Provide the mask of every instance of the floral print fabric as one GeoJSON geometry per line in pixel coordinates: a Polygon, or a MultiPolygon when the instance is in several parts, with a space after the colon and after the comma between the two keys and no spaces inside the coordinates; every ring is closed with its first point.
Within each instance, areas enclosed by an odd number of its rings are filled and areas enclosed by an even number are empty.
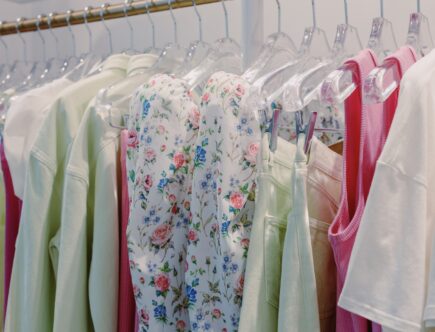
{"type": "Polygon", "coordinates": [[[128,180],[131,200],[130,205],[130,219],[127,231],[128,245],[134,292],[139,319],[139,328],[140,332],[151,331],[188,331],[190,326],[188,311],[192,301],[192,292],[185,285],[188,226],[191,219],[190,205],[191,179],[199,117],[199,111],[192,99],[183,81],[166,75],[157,75],[137,91],[131,102],[129,125],[129,138],[127,154],[128,180]]]}
{"type": "Polygon", "coordinates": [[[256,171],[256,159],[261,139],[261,132],[256,112],[245,106],[248,83],[235,75],[219,72],[212,76],[205,87],[201,102],[201,114],[200,125],[195,148],[192,193],[192,219],[189,223],[186,278],[186,288],[192,331],[237,331],[242,300],[245,267],[254,208],[254,199],[256,171]]]}

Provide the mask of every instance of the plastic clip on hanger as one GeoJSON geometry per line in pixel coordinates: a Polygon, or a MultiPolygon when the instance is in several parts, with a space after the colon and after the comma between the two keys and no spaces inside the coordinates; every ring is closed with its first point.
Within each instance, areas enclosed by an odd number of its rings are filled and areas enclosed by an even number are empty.
{"type": "Polygon", "coordinates": [[[276,2],[278,13],[278,31],[268,37],[259,55],[252,65],[252,66],[247,69],[243,75],[244,79],[252,84],[257,78],[262,76],[266,73],[271,71],[284,65],[293,59],[297,56],[297,50],[293,41],[289,36],[281,31],[281,5],[279,0],[276,0],[276,2]]]}
{"type": "Polygon", "coordinates": [[[192,42],[189,46],[188,51],[185,58],[183,66],[185,68],[185,72],[189,71],[193,68],[199,65],[204,58],[208,56],[211,49],[211,45],[203,41],[203,35],[202,18],[200,14],[196,5],[196,0],[192,0],[193,7],[198,20],[199,34],[199,40],[192,42]]]}
{"type": "Polygon", "coordinates": [[[173,10],[172,5],[172,1],[168,0],[168,4],[171,18],[173,23],[174,35],[174,39],[173,43],[167,44],[162,51],[157,61],[152,69],[157,73],[161,73],[174,74],[181,68],[184,61],[187,50],[179,45],[178,40],[178,27],[176,19],[173,10]]]}
{"type": "MultiPolygon", "coordinates": [[[[355,91],[357,84],[354,80],[353,73],[345,66],[343,66],[337,70],[332,72],[325,80],[322,85],[320,93],[320,100],[324,106],[334,107],[336,105],[341,104],[355,91]]],[[[368,44],[368,48],[372,49],[380,58],[382,58],[397,49],[397,44],[391,22],[385,19],[384,18],[383,0],[380,0],[381,16],[373,20],[372,28],[368,44]]]]}
{"type": "Polygon", "coordinates": [[[220,1],[224,12],[225,24],[225,37],[217,40],[212,46],[211,50],[206,58],[203,59],[200,64],[184,76],[184,78],[188,83],[192,91],[198,88],[202,88],[202,86],[214,72],[220,71],[224,71],[228,73],[241,74],[243,67],[243,58],[240,45],[233,39],[229,36],[229,23],[228,12],[224,0],[220,1]]]}

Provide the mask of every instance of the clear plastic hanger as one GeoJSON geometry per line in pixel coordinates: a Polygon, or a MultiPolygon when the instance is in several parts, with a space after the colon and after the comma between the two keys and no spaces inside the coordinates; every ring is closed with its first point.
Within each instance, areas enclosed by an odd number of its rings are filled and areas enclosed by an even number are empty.
{"type": "Polygon", "coordinates": [[[211,49],[211,45],[203,41],[203,33],[202,18],[200,14],[196,5],[196,0],[192,0],[193,7],[198,20],[199,35],[199,39],[191,43],[188,48],[188,51],[185,58],[183,66],[186,70],[186,72],[190,71],[190,70],[198,65],[209,53],[211,49]]]}
{"type": "Polygon", "coordinates": [[[250,68],[247,69],[243,75],[243,78],[252,84],[257,78],[272,70],[280,67],[296,57],[297,55],[297,49],[291,37],[281,31],[281,5],[279,0],[276,0],[278,19],[278,31],[268,37],[261,50],[259,55],[250,68]]]}
{"type": "MultiPolygon", "coordinates": [[[[37,84],[40,77],[45,70],[46,64],[44,61],[35,61],[30,64],[31,68],[25,75],[23,80],[17,84],[14,88],[16,92],[23,92],[32,87],[32,86],[37,84]]],[[[19,27],[23,19],[19,18],[17,21],[17,31],[20,38],[23,41],[26,55],[25,54],[26,59],[25,62],[27,62],[27,47],[25,41],[20,32],[19,27]]]]}
{"type": "Polygon", "coordinates": [[[321,61],[314,67],[304,66],[298,74],[294,75],[289,81],[286,89],[283,95],[283,106],[286,111],[296,111],[301,110],[314,100],[318,98],[318,94],[322,83],[329,73],[341,65],[344,60],[357,54],[362,48],[362,44],[357,29],[349,24],[348,5],[347,0],[344,0],[344,8],[345,24],[338,24],[334,44],[331,52],[329,56],[321,61]]]}
{"type": "Polygon", "coordinates": [[[109,56],[113,54],[113,46],[112,33],[110,29],[106,23],[104,18],[104,14],[107,10],[108,4],[106,3],[101,5],[99,13],[100,19],[107,33],[109,46],[109,50],[108,53],[106,53],[104,57],[106,58],[109,56]]]}
{"type": "Polygon", "coordinates": [[[229,23],[228,12],[224,0],[222,0],[221,3],[223,9],[225,22],[225,37],[217,40],[213,44],[211,50],[206,58],[204,58],[198,66],[194,68],[188,73],[184,77],[190,87],[191,91],[198,89],[198,93],[200,93],[203,85],[214,72],[221,71],[237,74],[241,74],[243,69],[243,54],[240,45],[235,40],[230,37],[229,30],[229,23]]]}
{"type": "Polygon", "coordinates": [[[147,17],[151,26],[151,34],[152,46],[146,49],[145,49],[144,53],[149,54],[154,54],[159,55],[161,54],[161,50],[157,48],[156,47],[155,28],[155,24],[150,14],[149,9],[149,2],[147,2],[146,5],[146,11],[147,17]]]}
{"type": "Polygon", "coordinates": [[[297,57],[293,59],[283,66],[261,77],[254,82],[251,88],[252,104],[259,100],[258,96],[260,97],[262,105],[251,105],[256,109],[268,108],[272,102],[280,101],[283,94],[287,87],[286,83],[299,71],[303,68],[315,67],[321,60],[326,58],[330,54],[331,50],[324,30],[317,27],[315,0],[311,0],[312,8],[313,26],[305,29],[301,45],[297,57]]]}
{"type": "Polygon", "coordinates": [[[367,47],[372,50],[376,54],[379,61],[383,61],[384,58],[395,51],[398,47],[392,24],[390,21],[384,18],[384,1],[380,0],[380,10],[381,16],[373,20],[372,26],[371,33],[367,47]]]}
{"type": "Polygon", "coordinates": [[[130,55],[135,55],[140,53],[142,53],[135,49],[134,42],[134,30],[132,24],[128,15],[128,9],[132,7],[132,4],[133,0],[125,0],[124,3],[123,9],[124,15],[124,19],[128,25],[129,31],[130,40],[128,48],[127,48],[121,52],[130,55]]]}
{"type": "MultiPolygon", "coordinates": [[[[355,78],[352,71],[344,65],[342,67],[332,72],[325,80],[322,85],[320,92],[320,101],[325,106],[333,107],[335,105],[341,104],[354,92],[357,87],[358,83],[355,82],[355,78]]],[[[390,22],[384,18],[384,5],[383,0],[380,0],[380,6],[381,16],[373,20],[372,28],[368,44],[368,48],[372,49],[378,57],[379,60],[397,49],[397,42],[390,22]]]]}
{"type": "MultiPolygon", "coordinates": [[[[9,74],[10,70],[10,64],[9,49],[7,43],[4,41],[2,36],[0,36],[0,43],[3,47],[4,51],[4,56],[5,62],[1,64],[0,75],[0,92],[2,89],[2,83],[6,78],[9,74]]],[[[2,20],[1,22],[0,20],[0,29],[3,24],[2,20]]]]}
{"type": "MultiPolygon", "coordinates": [[[[288,87],[283,96],[283,106],[286,111],[297,111],[296,120],[297,133],[305,133],[305,149],[307,150],[315,131],[325,131],[325,128],[315,128],[317,116],[317,112],[311,112],[307,126],[297,122],[303,120],[302,110],[306,108],[313,100],[317,99],[322,83],[331,71],[341,65],[344,60],[353,56],[359,52],[362,48],[362,44],[357,29],[349,24],[348,1],[344,0],[344,11],[345,23],[337,26],[334,44],[330,56],[315,67],[308,68],[303,72],[296,75],[290,80],[288,87]]],[[[335,129],[327,129],[328,132],[341,132],[341,130],[335,129]]],[[[272,135],[277,135],[276,130],[272,135]]]]}
{"type": "Polygon", "coordinates": [[[178,28],[177,21],[173,12],[172,1],[168,0],[168,4],[171,17],[173,23],[174,35],[174,42],[166,45],[162,51],[156,63],[152,68],[154,72],[159,73],[167,73],[172,74],[179,70],[184,61],[187,50],[178,44],[178,28]]]}
{"type": "Polygon", "coordinates": [[[92,75],[101,71],[101,65],[104,59],[103,56],[95,54],[93,50],[93,39],[92,32],[88,25],[88,17],[92,7],[88,6],[83,9],[83,18],[88,35],[89,44],[87,53],[85,52],[79,56],[79,64],[74,69],[67,73],[66,77],[73,81],[77,81],[82,78],[88,76],[92,75]]]}
{"type": "Polygon", "coordinates": [[[417,0],[417,12],[411,14],[410,19],[408,32],[406,44],[412,46],[415,50],[419,56],[425,56],[434,48],[434,44],[428,18],[423,14],[421,12],[421,7],[420,0],[417,0]]]}
{"type": "MultiPolygon", "coordinates": [[[[400,75],[400,69],[396,61],[393,60],[389,61],[387,60],[380,66],[372,70],[371,72],[364,82],[363,89],[363,94],[364,102],[368,104],[374,104],[383,102],[388,99],[395,90],[399,87],[401,78],[400,75]]],[[[417,13],[411,14],[407,42],[407,44],[414,48],[418,55],[423,56],[429,52],[433,47],[433,43],[428,20],[420,11],[420,1],[417,0],[417,13]]]]}

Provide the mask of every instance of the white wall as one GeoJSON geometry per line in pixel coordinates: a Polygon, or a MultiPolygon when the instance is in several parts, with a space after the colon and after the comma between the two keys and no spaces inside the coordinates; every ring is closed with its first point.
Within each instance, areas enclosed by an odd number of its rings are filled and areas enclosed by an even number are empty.
{"type": "MultiPolygon", "coordinates": [[[[101,5],[104,1],[92,0],[48,0],[19,5],[5,0],[0,0],[0,20],[13,20],[20,16],[31,17],[41,13],[83,8],[87,5],[96,6],[101,5]]],[[[311,0],[281,0],[283,21],[283,31],[288,33],[292,37],[296,44],[300,43],[304,28],[312,25],[311,10],[311,0]]],[[[350,23],[358,28],[364,45],[369,37],[372,18],[379,16],[379,0],[348,0],[350,23]]],[[[416,10],[416,0],[385,0],[385,17],[392,21],[399,44],[405,40],[408,27],[409,14],[416,10]]],[[[344,22],[343,0],[316,0],[318,25],[325,30],[331,42],[334,36],[336,25],[344,22]]],[[[224,35],[223,13],[220,3],[198,7],[203,16],[204,26],[204,36],[207,41],[212,41],[224,35]]],[[[190,41],[197,39],[197,32],[196,17],[192,9],[175,10],[179,28],[179,39],[180,43],[187,46],[190,41]]],[[[252,0],[232,0],[227,3],[230,19],[230,33],[233,38],[241,42],[242,31],[242,1],[252,0]]],[[[161,46],[172,40],[172,28],[169,13],[158,13],[153,15],[157,32],[157,43],[161,46]]],[[[150,45],[150,31],[146,16],[131,17],[132,23],[135,29],[135,44],[137,48],[142,49],[150,45]]],[[[107,22],[113,32],[115,50],[125,49],[128,45],[129,39],[129,31],[125,22],[121,19],[107,22]]],[[[264,22],[265,36],[276,31],[276,11],[275,0],[264,0],[264,22]]],[[[95,44],[94,49],[101,51],[108,49],[107,37],[100,22],[91,24],[95,44]]],[[[35,58],[41,57],[39,46],[40,42],[36,33],[26,33],[25,37],[28,42],[30,57],[35,58]]],[[[435,35],[435,0],[421,0],[422,10],[433,24],[433,32],[435,35]]],[[[18,57],[22,55],[22,48],[16,36],[8,36],[3,39],[8,43],[10,52],[13,57],[18,57]]],[[[87,50],[88,40],[84,27],[74,27],[78,44],[78,52],[87,50]]],[[[58,29],[54,31],[62,41],[62,51],[66,53],[71,52],[71,41],[65,29],[58,29]]],[[[48,32],[43,32],[49,46],[49,53],[54,54],[54,49],[52,41],[48,32]]],[[[118,2],[122,0],[113,0],[105,2],[118,2]]]]}

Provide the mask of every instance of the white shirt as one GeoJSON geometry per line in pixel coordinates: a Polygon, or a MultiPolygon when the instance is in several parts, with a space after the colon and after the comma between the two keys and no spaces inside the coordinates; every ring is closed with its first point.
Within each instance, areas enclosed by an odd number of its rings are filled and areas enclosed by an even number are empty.
{"type": "MultiPolygon", "coordinates": [[[[129,57],[125,55],[114,55],[106,61],[100,73],[80,81],[72,85],[60,94],[47,113],[30,153],[29,166],[27,171],[19,234],[17,238],[9,295],[5,327],[6,332],[53,331],[53,316],[56,287],[54,266],[50,263],[49,248],[49,241],[54,235],[59,226],[65,163],[72,143],[78,130],[81,119],[90,101],[96,94],[100,88],[105,87],[125,77],[127,64],[129,57]]],[[[74,306],[76,296],[82,295],[77,292],[74,298],[66,298],[72,309],[83,310],[74,306]]],[[[70,287],[75,288],[71,283],[70,287]]]]}
{"type": "Polygon", "coordinates": [[[425,331],[425,325],[434,326],[435,312],[435,282],[433,237],[435,229],[435,150],[433,146],[435,139],[435,50],[415,65],[407,72],[402,81],[398,108],[384,150],[377,163],[376,170],[367,203],[352,254],[346,281],[339,303],[343,308],[380,324],[385,328],[408,332],[425,331]]]}
{"type": "Polygon", "coordinates": [[[23,199],[25,176],[31,149],[35,141],[51,103],[54,102],[59,93],[73,83],[66,78],[61,78],[56,80],[38,88],[30,90],[22,95],[15,96],[11,98],[10,105],[6,119],[4,133],[3,132],[5,151],[6,156],[9,165],[15,193],[18,198],[23,199]]]}
{"type": "MultiPolygon", "coordinates": [[[[50,249],[59,262],[57,270],[57,287],[55,307],[54,331],[70,332],[83,331],[91,320],[94,332],[117,332],[119,256],[119,215],[118,180],[120,176],[120,168],[118,151],[120,130],[111,126],[108,117],[108,111],[97,97],[84,114],[72,147],[66,169],[63,192],[61,225],[50,249]],[[82,310],[71,310],[70,302],[64,299],[75,299],[73,306],[82,310]],[[73,296],[78,293],[83,296],[73,296]]],[[[130,76],[106,89],[108,102],[117,103],[116,111],[112,107],[112,124],[120,126],[120,112],[128,113],[129,97],[146,78],[146,74],[130,76]]],[[[138,55],[131,58],[127,70],[130,74],[151,66],[156,59],[154,55],[138,55]]]]}

